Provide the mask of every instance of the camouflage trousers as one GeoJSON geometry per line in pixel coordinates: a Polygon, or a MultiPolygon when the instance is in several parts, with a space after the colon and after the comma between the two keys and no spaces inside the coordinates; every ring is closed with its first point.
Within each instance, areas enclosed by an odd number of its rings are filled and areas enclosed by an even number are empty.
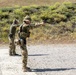
{"type": "Polygon", "coordinates": [[[13,55],[16,54],[15,49],[16,47],[15,46],[14,39],[16,38],[13,37],[11,38],[9,38],[9,55],[13,55]]]}
{"type": "Polygon", "coordinates": [[[27,65],[28,52],[27,51],[26,44],[23,45],[19,48],[21,48],[22,56],[22,61],[23,69],[26,69],[27,65]]]}

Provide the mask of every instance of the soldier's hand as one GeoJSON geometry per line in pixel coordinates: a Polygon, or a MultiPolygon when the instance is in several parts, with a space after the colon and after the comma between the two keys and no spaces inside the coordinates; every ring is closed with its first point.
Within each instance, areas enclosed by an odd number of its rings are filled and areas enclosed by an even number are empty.
{"type": "Polygon", "coordinates": [[[35,26],[42,26],[46,24],[43,22],[39,23],[35,23],[35,26]]]}
{"type": "Polygon", "coordinates": [[[20,45],[20,40],[19,39],[15,39],[15,45],[20,45]]]}
{"type": "Polygon", "coordinates": [[[9,37],[12,38],[13,38],[13,34],[9,34],[9,37]]]}
{"type": "Polygon", "coordinates": [[[45,23],[43,22],[39,23],[42,25],[45,25],[45,23]]]}

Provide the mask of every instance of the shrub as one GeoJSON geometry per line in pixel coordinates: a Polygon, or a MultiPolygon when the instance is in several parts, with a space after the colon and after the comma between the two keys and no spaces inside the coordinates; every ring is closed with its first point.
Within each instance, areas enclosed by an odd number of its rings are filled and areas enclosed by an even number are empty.
{"type": "MultiPolygon", "coordinates": [[[[44,39],[49,38],[49,39],[53,37],[51,36],[55,36],[56,39],[56,35],[58,37],[61,35],[68,34],[76,32],[76,25],[75,27],[76,23],[76,5],[75,3],[71,3],[70,2],[66,3],[61,3],[63,4],[57,3],[56,4],[49,6],[34,6],[36,5],[32,6],[21,6],[23,7],[18,6],[12,7],[0,8],[0,28],[2,31],[2,38],[3,40],[8,38],[4,38],[7,36],[9,28],[12,23],[14,18],[20,19],[19,20],[21,24],[23,20],[23,17],[27,16],[25,15],[30,15],[32,19],[33,22],[39,22],[43,20],[44,22],[48,23],[46,26],[33,30],[35,32],[31,35],[34,36],[31,38],[35,38],[38,39],[39,37],[40,35],[40,37],[44,36],[45,37],[44,39]],[[36,38],[35,34],[37,34],[38,32],[38,36],[36,38]],[[44,32],[45,34],[42,33],[44,32]]],[[[40,38],[42,39],[44,38],[40,38]]]]}
{"type": "Polygon", "coordinates": [[[11,12],[9,13],[13,12],[14,8],[10,7],[6,7],[4,8],[0,8],[1,11],[4,12],[11,12]]]}
{"type": "Polygon", "coordinates": [[[56,10],[60,5],[60,3],[58,2],[48,8],[51,10],[56,10]]]}
{"type": "Polygon", "coordinates": [[[65,15],[54,13],[56,14],[52,14],[51,17],[52,18],[54,19],[54,22],[60,23],[58,22],[65,21],[66,20],[66,16],[65,15]]]}
{"type": "Polygon", "coordinates": [[[21,16],[24,16],[25,12],[24,14],[23,10],[19,9],[15,9],[17,10],[14,10],[14,14],[21,16]]]}

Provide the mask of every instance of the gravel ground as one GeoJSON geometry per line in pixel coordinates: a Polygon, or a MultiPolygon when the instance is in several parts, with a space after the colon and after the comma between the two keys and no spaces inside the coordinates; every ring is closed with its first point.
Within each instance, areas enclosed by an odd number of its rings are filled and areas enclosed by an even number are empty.
{"type": "MultiPolygon", "coordinates": [[[[34,46],[31,45],[27,46],[28,52],[29,53],[28,56],[28,64],[31,68],[33,71],[34,72],[38,75],[76,75],[76,44],[50,44],[48,45],[34,45],[36,46],[32,45],[34,46]]],[[[5,47],[3,47],[1,45],[0,51],[1,49],[2,53],[5,53],[6,54],[6,58],[5,60],[4,56],[0,55],[1,59],[0,61],[4,63],[0,63],[1,67],[0,69],[2,69],[3,73],[5,72],[5,69],[7,69],[14,72],[15,71],[16,73],[16,75],[20,75],[19,72],[23,71],[20,69],[18,69],[22,67],[20,66],[18,66],[22,64],[21,61],[21,56],[17,57],[9,57],[9,59],[8,58],[8,53],[5,52],[7,51],[3,51],[2,52],[2,48],[4,50],[5,48],[8,49],[6,46],[5,47]],[[7,66],[5,66],[4,60],[8,61],[7,60],[7,59],[11,61],[14,63],[12,64],[20,67],[16,67],[10,66],[8,64],[8,62],[6,62],[7,66]],[[20,60],[18,63],[17,59],[20,60]],[[4,66],[3,70],[2,67],[2,66],[4,66]],[[12,70],[14,69],[15,67],[15,70],[12,70]],[[12,58],[13,60],[10,59],[12,58]],[[8,65],[9,67],[7,67],[8,65]]],[[[20,55],[21,54],[21,50],[17,47],[17,51],[20,55]]],[[[21,73],[23,74],[22,75],[27,75],[25,74],[21,73]]],[[[10,61],[9,63],[11,64],[10,61]]],[[[10,74],[13,75],[15,74],[10,74]]],[[[4,75],[6,74],[2,74],[4,75]]]]}
{"type": "Polygon", "coordinates": [[[0,46],[0,75],[37,75],[33,72],[23,72],[22,67],[22,61],[21,56],[9,56],[8,53],[9,51],[8,46],[2,46],[4,47],[0,46]]]}
{"type": "Polygon", "coordinates": [[[62,44],[64,45],[60,44],[56,45],[58,44],[54,45],[42,45],[32,46],[28,46],[29,58],[28,62],[31,67],[34,71],[35,73],[36,71],[37,75],[76,75],[76,45],[74,44],[62,44]]]}

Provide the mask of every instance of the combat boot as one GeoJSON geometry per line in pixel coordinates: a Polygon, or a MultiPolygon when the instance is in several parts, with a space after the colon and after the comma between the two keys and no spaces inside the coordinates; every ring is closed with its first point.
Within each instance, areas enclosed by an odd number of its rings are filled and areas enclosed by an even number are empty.
{"type": "Polygon", "coordinates": [[[11,54],[10,52],[9,56],[13,56],[12,52],[11,54]]]}
{"type": "Polygon", "coordinates": [[[13,56],[21,56],[19,54],[13,53],[13,56]]]}
{"type": "Polygon", "coordinates": [[[14,49],[12,53],[13,53],[13,56],[17,56],[18,54],[17,55],[14,49]]]}
{"type": "Polygon", "coordinates": [[[23,67],[23,72],[31,72],[31,69],[28,67],[24,68],[23,67]]]}
{"type": "Polygon", "coordinates": [[[12,56],[13,55],[12,52],[9,52],[9,56],[12,56]]]}

